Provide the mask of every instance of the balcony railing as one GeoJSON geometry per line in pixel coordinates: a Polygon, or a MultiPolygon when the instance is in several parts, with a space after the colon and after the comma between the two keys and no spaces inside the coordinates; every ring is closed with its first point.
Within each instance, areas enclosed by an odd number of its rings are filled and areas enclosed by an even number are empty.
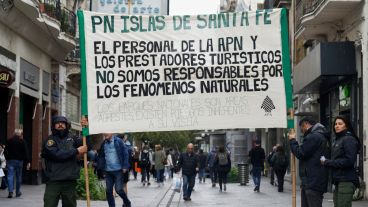
{"type": "Polygon", "coordinates": [[[295,32],[296,30],[297,32],[301,25],[302,17],[307,14],[314,12],[325,0],[297,0],[296,3],[296,9],[295,18],[296,22],[295,27],[295,32]]]}
{"type": "Polygon", "coordinates": [[[275,0],[273,4],[274,9],[275,8],[279,8],[283,7],[287,5],[291,5],[291,2],[293,1],[289,0],[275,0]]]}
{"type": "Polygon", "coordinates": [[[50,17],[54,18],[55,19],[60,20],[61,16],[61,12],[60,1],[58,0],[43,0],[43,6],[44,8],[40,10],[42,11],[50,17]]]}
{"type": "Polygon", "coordinates": [[[304,6],[303,15],[311,13],[315,11],[317,7],[325,1],[326,0],[313,0],[311,1],[304,1],[304,6]]]}
{"type": "Polygon", "coordinates": [[[41,12],[45,13],[46,14],[50,17],[55,19],[60,22],[61,31],[62,31],[70,35],[75,36],[76,30],[76,17],[75,13],[65,8],[61,8],[60,0],[43,0],[43,2],[40,7],[41,12]]]}

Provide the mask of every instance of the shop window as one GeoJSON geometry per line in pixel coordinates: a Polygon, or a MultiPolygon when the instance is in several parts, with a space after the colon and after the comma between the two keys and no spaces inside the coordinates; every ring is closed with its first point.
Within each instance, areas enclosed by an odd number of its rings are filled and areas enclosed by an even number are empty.
{"type": "Polygon", "coordinates": [[[71,93],[67,92],[66,95],[66,115],[69,120],[73,122],[79,123],[80,112],[79,111],[79,97],[71,93]]]}

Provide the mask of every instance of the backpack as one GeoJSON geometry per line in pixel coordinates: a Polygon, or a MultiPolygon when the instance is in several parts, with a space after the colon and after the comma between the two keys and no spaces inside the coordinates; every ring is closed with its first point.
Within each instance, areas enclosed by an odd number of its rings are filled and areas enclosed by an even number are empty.
{"type": "Polygon", "coordinates": [[[178,158],[176,154],[171,154],[172,164],[173,162],[173,167],[177,166],[178,164],[178,158]]]}
{"type": "Polygon", "coordinates": [[[286,155],[279,155],[281,154],[277,155],[275,160],[274,162],[274,166],[278,167],[285,168],[287,167],[289,163],[288,162],[286,155]]]}
{"type": "Polygon", "coordinates": [[[226,153],[220,153],[219,152],[218,157],[219,162],[218,162],[220,166],[226,166],[228,163],[228,158],[226,153]]]}
{"type": "Polygon", "coordinates": [[[149,152],[143,152],[142,151],[141,156],[140,166],[145,167],[149,166],[150,164],[149,156],[149,152]]]}

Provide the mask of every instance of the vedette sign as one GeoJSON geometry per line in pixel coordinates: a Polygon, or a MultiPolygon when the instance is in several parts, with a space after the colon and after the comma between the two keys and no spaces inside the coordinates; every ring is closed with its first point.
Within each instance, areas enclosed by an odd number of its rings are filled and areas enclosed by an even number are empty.
{"type": "Polygon", "coordinates": [[[7,87],[13,83],[15,79],[14,78],[14,74],[10,70],[0,69],[0,87],[7,87]]]}
{"type": "Polygon", "coordinates": [[[287,124],[287,100],[291,101],[291,83],[286,10],[274,9],[276,10],[258,10],[254,12],[226,13],[203,15],[161,16],[133,16],[105,14],[82,11],[78,11],[81,34],[82,90],[82,113],[86,113],[83,109],[88,109],[89,131],[92,134],[107,132],[130,132],[245,128],[285,128],[287,124]]]}

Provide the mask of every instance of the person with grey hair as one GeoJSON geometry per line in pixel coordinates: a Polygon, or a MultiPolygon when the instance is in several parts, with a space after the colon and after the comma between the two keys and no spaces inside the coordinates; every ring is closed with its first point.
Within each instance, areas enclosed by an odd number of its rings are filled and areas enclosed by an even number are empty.
{"type": "Polygon", "coordinates": [[[115,199],[113,195],[113,190],[114,186],[117,194],[122,198],[124,203],[124,207],[131,207],[131,202],[126,193],[123,189],[123,174],[129,171],[129,156],[127,147],[119,137],[111,133],[103,133],[104,140],[101,146],[99,152],[98,164],[98,168],[105,171],[106,189],[106,194],[107,200],[109,207],[115,207],[115,199]]]}
{"type": "Polygon", "coordinates": [[[323,195],[327,190],[328,178],[328,173],[327,168],[320,163],[320,157],[323,156],[328,157],[329,145],[328,134],[329,134],[323,125],[317,122],[311,117],[303,117],[299,122],[299,126],[303,135],[303,140],[300,146],[296,140],[296,132],[290,132],[288,136],[290,144],[291,151],[299,161],[299,175],[301,179],[301,207],[322,207],[323,195]]]}
{"type": "Polygon", "coordinates": [[[190,142],[187,146],[187,150],[186,152],[181,154],[179,159],[178,166],[182,169],[183,185],[183,197],[184,201],[191,201],[191,194],[193,190],[193,188],[195,184],[195,179],[196,175],[199,170],[199,160],[198,156],[194,152],[194,145],[190,142]]]}
{"type": "Polygon", "coordinates": [[[27,170],[31,169],[30,168],[30,162],[27,145],[23,137],[23,131],[20,129],[15,129],[14,136],[7,141],[4,154],[7,161],[7,168],[8,172],[7,176],[8,182],[8,198],[13,198],[14,182],[15,180],[15,185],[16,197],[20,197],[22,194],[20,190],[22,181],[23,162],[27,162],[27,170]]]}

